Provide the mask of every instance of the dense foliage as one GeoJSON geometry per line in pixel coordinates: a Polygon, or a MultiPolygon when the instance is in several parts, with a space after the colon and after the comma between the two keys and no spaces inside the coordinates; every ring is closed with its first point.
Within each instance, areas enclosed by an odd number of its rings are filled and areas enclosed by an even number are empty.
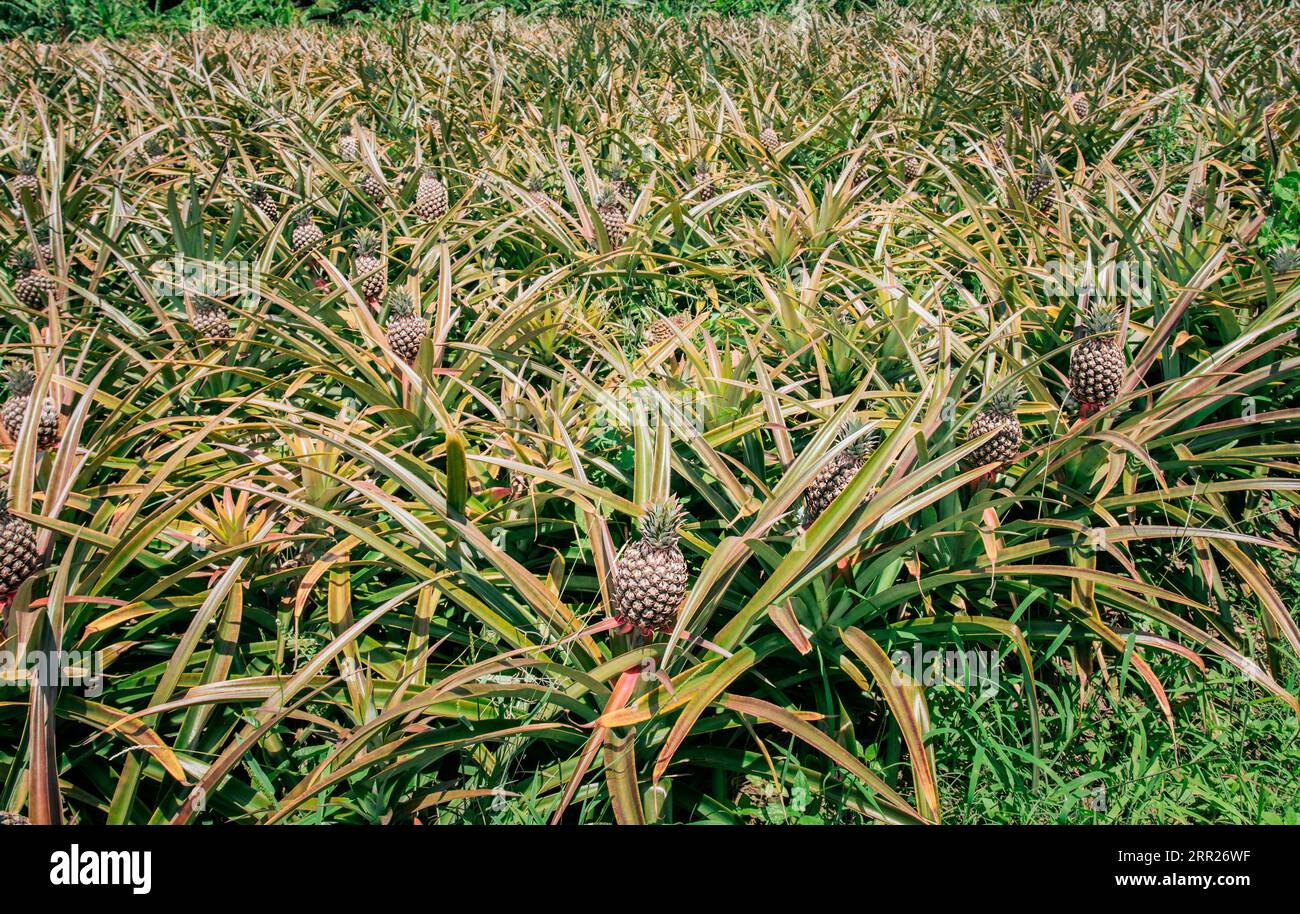
{"type": "Polygon", "coordinates": [[[6,598],[0,707],[0,807],[45,822],[921,821],[1295,820],[1300,494],[1300,310],[1297,23],[1283,4],[1127,1],[1109,4],[883,6],[845,18],[568,20],[492,18],[347,30],[194,31],[143,39],[2,48],[5,97],[1,345],[15,372],[4,411],[9,514],[0,512],[0,558],[16,584],[6,598]],[[926,651],[988,663],[983,679],[908,661],[926,651]],[[33,687],[29,659],[60,651],[60,675],[33,687]],[[638,533],[637,520],[671,493],[687,517],[660,508],[638,533]]]}

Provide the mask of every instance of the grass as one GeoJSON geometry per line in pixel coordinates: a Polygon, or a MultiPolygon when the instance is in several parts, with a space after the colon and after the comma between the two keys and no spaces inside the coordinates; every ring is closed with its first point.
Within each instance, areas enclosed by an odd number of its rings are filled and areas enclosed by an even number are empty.
{"type": "Polygon", "coordinates": [[[451,22],[172,32],[0,49],[7,98],[0,166],[13,207],[0,210],[0,254],[33,247],[36,271],[11,266],[0,286],[0,356],[35,368],[35,389],[0,450],[15,531],[30,523],[43,561],[5,596],[0,694],[0,807],[45,823],[1293,821],[1300,687],[1296,576],[1300,532],[1300,275],[1284,256],[1295,228],[1294,18],[1277,5],[1201,3],[1127,2],[1108,11],[1070,4],[884,4],[846,16],[466,18],[451,22]],[[613,607],[614,574],[647,506],[673,493],[689,513],[679,541],[690,580],[670,631],[629,632],[613,607]],[[1075,403],[1070,368],[1082,314],[1097,299],[1117,305],[1121,386],[1105,403],[1075,403]],[[1023,440],[1002,463],[983,463],[970,425],[1000,391],[1018,383],[1023,440]],[[879,442],[815,521],[802,507],[804,491],[847,448],[838,433],[853,419],[879,442]],[[394,352],[377,283],[410,292],[430,330],[410,363],[394,352]],[[36,418],[47,400],[60,412],[58,445],[39,448],[36,418]],[[34,688],[31,661],[59,652],[64,676],[34,688]],[[378,266],[359,264],[352,245],[368,229],[382,240],[378,266]],[[299,213],[323,236],[307,250],[294,241],[299,213]],[[423,206],[432,180],[447,188],[446,213],[423,206]],[[969,658],[983,678],[923,662],[969,658]],[[662,317],[679,318],[662,343],[647,344],[662,317]]]}

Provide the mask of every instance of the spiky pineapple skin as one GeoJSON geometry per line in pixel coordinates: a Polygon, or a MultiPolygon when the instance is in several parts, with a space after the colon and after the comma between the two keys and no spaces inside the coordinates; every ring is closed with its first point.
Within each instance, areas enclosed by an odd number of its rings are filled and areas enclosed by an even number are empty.
{"type": "Polygon", "coordinates": [[[843,451],[833,458],[814,478],[809,484],[804,494],[805,513],[804,524],[810,524],[817,519],[834,500],[850,483],[865,463],[866,457],[843,451]]]}
{"type": "Polygon", "coordinates": [[[625,215],[621,207],[615,204],[607,204],[598,207],[597,212],[612,247],[620,247],[626,241],[627,235],[625,215]]]}
{"type": "Polygon", "coordinates": [[[30,826],[31,822],[28,818],[20,814],[4,811],[0,811],[0,826],[30,826]]]}
{"type": "Polygon", "coordinates": [[[632,625],[645,632],[670,629],[686,593],[688,578],[688,569],[680,549],[675,543],[661,549],[647,539],[639,539],[628,545],[619,559],[614,572],[613,601],[616,617],[620,623],[632,625]]]}
{"type": "MultiPolygon", "coordinates": [[[[51,400],[47,399],[42,402],[38,420],[37,441],[38,450],[49,450],[59,443],[59,418],[58,411],[51,400]]],[[[7,399],[0,411],[0,420],[11,440],[16,442],[22,430],[29,401],[28,395],[16,395],[7,399]]]]}
{"type": "Polygon", "coordinates": [[[668,318],[659,318],[650,325],[646,332],[646,347],[653,347],[675,337],[673,330],[674,325],[680,330],[688,325],[691,319],[689,314],[681,313],[668,318]]]}
{"type": "Polygon", "coordinates": [[[1081,92],[1076,92],[1069,103],[1076,118],[1081,121],[1086,119],[1090,113],[1091,107],[1090,103],[1086,95],[1081,92]]]}
{"type": "Polygon", "coordinates": [[[1082,404],[1105,404],[1110,402],[1118,395],[1125,373],[1125,362],[1123,354],[1112,339],[1088,339],[1079,343],[1070,352],[1070,391],[1073,397],[1082,404]]]}
{"type": "Polygon", "coordinates": [[[294,227],[291,238],[295,252],[302,253],[313,249],[323,242],[324,236],[320,229],[309,218],[299,221],[294,227]]]}
{"type": "Polygon", "coordinates": [[[382,258],[371,255],[361,255],[356,258],[354,281],[359,280],[360,288],[364,297],[368,300],[374,301],[382,298],[387,288],[387,279],[382,258]]]}
{"type": "Polygon", "coordinates": [[[273,222],[278,221],[279,217],[279,206],[275,199],[268,194],[263,192],[253,196],[252,201],[254,206],[265,215],[267,219],[273,222]]]}
{"type": "Polygon", "coordinates": [[[417,357],[422,343],[429,330],[429,324],[417,315],[409,313],[393,317],[389,322],[387,329],[387,338],[390,346],[399,357],[410,364],[417,357]]]}
{"type": "Polygon", "coordinates": [[[904,162],[904,174],[907,181],[914,181],[920,176],[922,168],[922,164],[919,158],[914,156],[908,156],[904,162]]]}
{"type": "Polygon", "coordinates": [[[19,276],[14,282],[14,293],[19,300],[30,307],[40,307],[46,304],[48,295],[54,292],[57,286],[53,279],[42,273],[35,271],[27,271],[19,276]]]}
{"type": "MultiPolygon", "coordinates": [[[[39,568],[40,561],[35,532],[30,523],[10,513],[8,503],[8,485],[4,484],[0,486],[0,594],[11,594],[39,568]]],[[[24,824],[12,822],[5,822],[0,824],[24,824]]]]}
{"type": "Polygon", "coordinates": [[[768,125],[761,130],[759,136],[759,140],[762,146],[771,154],[775,153],[780,144],[779,136],[772,126],[768,125]]]}
{"type": "Polygon", "coordinates": [[[716,190],[709,172],[705,170],[697,170],[694,175],[694,179],[697,185],[697,199],[703,202],[707,202],[716,196],[716,190]]]}
{"type": "Polygon", "coordinates": [[[349,134],[340,138],[338,145],[338,150],[339,158],[345,162],[351,162],[356,160],[358,152],[358,144],[356,138],[349,134]]]}
{"type": "Polygon", "coordinates": [[[203,338],[220,341],[228,339],[234,334],[228,317],[222,308],[217,307],[197,308],[192,323],[194,330],[203,338]]]}
{"type": "Polygon", "coordinates": [[[971,421],[967,434],[968,440],[973,440],[990,431],[997,431],[992,438],[969,455],[970,464],[976,466],[991,463],[1003,465],[1011,463],[1019,453],[1023,439],[1023,431],[1017,418],[1013,415],[991,408],[985,408],[971,421]]]}
{"type": "Polygon", "coordinates": [[[417,217],[425,221],[430,221],[440,218],[448,212],[448,193],[447,188],[443,181],[430,174],[425,174],[420,177],[417,186],[414,209],[417,217]]]}

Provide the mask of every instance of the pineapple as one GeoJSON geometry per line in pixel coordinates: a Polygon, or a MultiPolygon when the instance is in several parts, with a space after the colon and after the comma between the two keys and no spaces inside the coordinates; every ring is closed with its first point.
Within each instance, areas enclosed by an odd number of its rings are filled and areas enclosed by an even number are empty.
{"type": "Polygon", "coordinates": [[[395,289],[388,294],[389,321],[386,330],[388,343],[395,353],[406,362],[411,363],[417,357],[422,343],[429,331],[429,324],[416,313],[411,295],[405,289],[395,289]]]}
{"type": "Polygon", "coordinates": [[[1031,203],[1036,201],[1051,187],[1054,170],[1054,165],[1049,157],[1039,155],[1036,168],[1028,187],[1028,199],[1031,203]]]}
{"type": "Polygon", "coordinates": [[[356,138],[353,134],[351,125],[345,123],[340,130],[338,145],[338,154],[340,159],[345,162],[351,162],[356,160],[358,153],[358,143],[356,138]]]}
{"type": "Polygon", "coordinates": [[[1287,273],[1300,270],[1300,249],[1293,245],[1285,245],[1276,249],[1270,256],[1270,266],[1274,273],[1287,273]]]}
{"type": "MultiPolygon", "coordinates": [[[[12,363],[3,374],[11,394],[0,409],[0,420],[11,441],[16,443],[23,429],[35,378],[31,370],[24,365],[12,363]]],[[[59,440],[59,413],[52,400],[46,398],[42,403],[38,418],[37,447],[41,450],[48,450],[57,445],[59,440]]]]}
{"type": "MultiPolygon", "coordinates": [[[[0,595],[10,595],[39,568],[40,564],[36,538],[33,527],[29,522],[10,513],[9,504],[9,485],[0,482],[0,595]]],[[[0,824],[29,824],[19,815],[20,821],[6,821],[0,817],[0,824]]],[[[0,816],[10,816],[6,812],[0,816]]]]}
{"type": "Polygon", "coordinates": [[[144,156],[147,164],[151,166],[156,165],[166,158],[168,153],[168,149],[166,145],[158,135],[154,135],[145,141],[144,146],[144,156]]]}
{"type": "Polygon", "coordinates": [[[597,214],[604,228],[611,246],[615,248],[619,247],[625,242],[627,235],[625,214],[615,191],[610,187],[601,193],[596,202],[597,214]]]}
{"type": "Polygon", "coordinates": [[[1077,120],[1082,121],[1087,118],[1091,110],[1090,102],[1085,92],[1080,90],[1078,84],[1075,84],[1069,104],[1077,120]]]}
{"type": "Polygon", "coordinates": [[[1080,327],[1076,331],[1077,341],[1071,351],[1069,382],[1071,396],[1081,404],[1080,415],[1085,417],[1114,399],[1118,393],[1125,374],[1125,359],[1117,341],[1118,317],[1114,305],[1106,302],[1098,302],[1085,311],[1080,327]]]}
{"type": "Polygon", "coordinates": [[[979,412],[971,422],[967,434],[967,440],[975,439],[991,431],[995,432],[993,437],[977,448],[968,458],[969,463],[976,466],[991,463],[1002,465],[1012,462],[1019,452],[1023,438],[1023,432],[1015,412],[1024,394],[1023,387],[1017,383],[999,390],[992,395],[987,406],[979,412]]]}
{"type": "Polygon", "coordinates": [[[373,304],[382,299],[387,288],[387,279],[385,263],[380,254],[380,238],[373,230],[362,230],[358,234],[353,246],[354,260],[353,285],[359,285],[366,300],[373,304]]]}
{"type": "Polygon", "coordinates": [[[25,304],[33,308],[42,306],[46,303],[48,295],[53,293],[57,287],[53,279],[43,273],[37,271],[37,262],[35,253],[28,247],[22,247],[12,255],[12,261],[16,275],[14,290],[16,297],[25,304]]]}
{"type": "Polygon", "coordinates": [[[387,187],[381,176],[373,173],[368,169],[364,169],[356,182],[364,194],[373,201],[382,201],[387,194],[387,187]]]}
{"type": "Polygon", "coordinates": [[[701,160],[696,160],[694,167],[694,179],[698,188],[698,200],[706,202],[710,200],[716,195],[716,190],[706,164],[701,160]]]}
{"type": "Polygon", "coordinates": [[[617,195],[624,200],[634,200],[637,193],[636,185],[627,176],[626,168],[620,164],[613,164],[609,170],[609,183],[617,195]]]}
{"type": "Polygon", "coordinates": [[[425,221],[430,221],[440,218],[448,212],[448,191],[446,186],[431,169],[426,168],[421,171],[416,190],[414,210],[418,218],[425,221]]]}
{"type": "Polygon", "coordinates": [[[770,120],[765,120],[764,125],[758,136],[759,141],[769,154],[775,155],[780,143],[780,139],[770,120]]]}
{"type": "Polygon", "coordinates": [[[684,519],[684,513],[675,497],[671,496],[647,506],[640,522],[641,538],[624,547],[613,568],[613,605],[617,622],[637,629],[647,636],[658,630],[670,630],[677,612],[686,594],[688,575],[687,566],[678,544],[678,531],[684,519]]]}
{"type": "Polygon", "coordinates": [[[279,220],[279,207],[276,201],[265,188],[259,186],[253,188],[251,192],[251,202],[268,220],[274,222],[279,220]]]}
{"type": "Polygon", "coordinates": [[[525,184],[525,190],[534,202],[544,207],[553,205],[553,201],[546,189],[545,175],[538,173],[530,175],[525,184]]]}
{"type": "Polygon", "coordinates": [[[677,339],[672,329],[674,326],[680,330],[686,327],[691,322],[691,314],[683,312],[655,320],[645,331],[645,348],[653,348],[670,339],[677,339]]]}
{"type": "Polygon", "coordinates": [[[310,209],[304,206],[296,212],[293,218],[294,226],[291,236],[292,247],[296,253],[302,253],[313,249],[321,244],[324,239],[323,233],[314,223],[310,209]]]}
{"type": "Polygon", "coordinates": [[[22,815],[5,811],[0,811],[0,826],[27,826],[31,825],[30,819],[22,815]]]}
{"type": "Polygon", "coordinates": [[[510,499],[517,500],[526,496],[531,491],[531,482],[528,476],[518,471],[510,471],[508,478],[509,482],[510,499]]]}
{"type": "Polygon", "coordinates": [[[905,158],[903,165],[904,169],[904,176],[908,182],[915,181],[920,175],[922,171],[922,162],[918,155],[912,155],[905,158]]]}
{"type": "Polygon", "coordinates": [[[216,301],[205,301],[195,307],[192,324],[196,332],[203,338],[215,341],[227,340],[233,336],[233,330],[226,312],[216,301]]]}
{"type": "MultiPolygon", "coordinates": [[[[807,526],[812,524],[851,482],[876,447],[877,441],[875,435],[861,435],[838,453],[813,479],[804,493],[804,513],[803,524],[807,526]]],[[[838,440],[842,441],[859,432],[865,425],[859,420],[850,420],[839,434],[838,440]]]]}
{"type": "Polygon", "coordinates": [[[18,172],[9,182],[15,198],[20,198],[23,190],[28,190],[34,197],[39,191],[39,181],[36,176],[37,163],[29,157],[23,157],[17,161],[18,172]]]}

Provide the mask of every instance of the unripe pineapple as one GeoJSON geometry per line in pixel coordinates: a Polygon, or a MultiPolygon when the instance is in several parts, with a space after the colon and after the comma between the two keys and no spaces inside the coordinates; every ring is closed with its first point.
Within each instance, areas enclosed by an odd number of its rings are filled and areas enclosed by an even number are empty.
{"type": "Polygon", "coordinates": [[[716,196],[716,190],[706,164],[702,161],[697,161],[694,166],[694,179],[698,188],[697,197],[700,201],[706,202],[716,196]]]}
{"type": "Polygon", "coordinates": [[[905,178],[908,182],[915,181],[920,175],[922,171],[922,162],[919,156],[913,155],[907,157],[904,161],[904,174],[905,178]]]}
{"type": "Polygon", "coordinates": [[[46,304],[48,295],[54,292],[58,285],[47,275],[36,270],[37,264],[35,253],[29,247],[23,247],[13,254],[13,260],[16,276],[14,284],[14,291],[17,298],[30,307],[40,307],[46,304]]]}
{"type": "Polygon", "coordinates": [[[35,197],[39,191],[39,181],[36,176],[37,163],[30,157],[23,157],[17,161],[18,172],[10,181],[10,186],[15,197],[20,199],[23,190],[27,190],[35,197]]]}
{"type": "Polygon", "coordinates": [[[1039,155],[1035,171],[1029,183],[1027,194],[1028,200],[1032,203],[1038,200],[1051,187],[1054,171],[1054,165],[1048,157],[1039,155]]]}
{"type": "Polygon", "coordinates": [[[320,229],[316,226],[312,218],[312,213],[308,207],[303,207],[294,214],[294,226],[291,236],[292,245],[295,252],[302,253],[317,247],[324,240],[324,236],[320,229]]]}
{"type": "Polygon", "coordinates": [[[969,463],[974,466],[992,463],[1003,465],[1012,462],[1019,452],[1023,438],[1022,428],[1015,414],[1018,405],[1024,394],[1023,386],[1014,384],[995,392],[986,407],[977,414],[968,427],[967,440],[973,440],[991,431],[995,432],[992,438],[977,448],[968,458],[969,463]]]}
{"type": "Polygon", "coordinates": [[[386,197],[387,187],[381,176],[372,173],[369,169],[365,169],[358,178],[357,183],[364,194],[370,199],[377,202],[381,201],[386,197]]]}
{"type": "Polygon", "coordinates": [[[780,139],[770,120],[766,120],[758,138],[762,146],[766,149],[769,154],[775,154],[780,144],[780,139]]]}
{"type": "Polygon", "coordinates": [[[1293,245],[1285,245],[1276,249],[1270,256],[1270,265],[1273,272],[1281,274],[1300,270],[1300,249],[1293,245]]]}
{"type": "MultiPolygon", "coordinates": [[[[16,442],[21,434],[35,380],[35,376],[28,367],[12,362],[5,372],[5,380],[11,394],[0,410],[0,418],[11,441],[16,442]]],[[[49,450],[59,443],[59,413],[52,400],[46,398],[41,405],[38,419],[37,446],[39,450],[49,450]]]]}
{"type": "MultiPolygon", "coordinates": [[[[10,513],[9,502],[9,485],[0,482],[0,595],[10,595],[40,567],[40,562],[35,533],[31,523],[10,513]]],[[[0,821],[2,825],[29,824],[22,816],[16,816],[17,821],[0,821]]]]}
{"type": "Polygon", "coordinates": [[[251,202],[269,220],[275,223],[279,218],[279,207],[277,202],[264,187],[253,187],[251,194],[251,202]]]}
{"type": "Polygon", "coordinates": [[[374,303],[382,299],[387,288],[386,264],[380,254],[380,238],[373,230],[362,230],[358,234],[353,246],[354,258],[353,284],[358,285],[367,302],[374,303]]]}
{"type": "Polygon", "coordinates": [[[195,307],[192,325],[200,337],[213,341],[222,341],[227,340],[233,336],[233,328],[225,311],[217,302],[205,301],[195,307]]]}
{"type": "Polygon", "coordinates": [[[30,826],[31,822],[28,818],[20,814],[4,811],[0,811],[0,826],[30,826]]]}
{"type": "Polygon", "coordinates": [[[1124,356],[1117,341],[1118,317],[1114,305],[1107,302],[1097,302],[1085,311],[1080,327],[1075,331],[1078,339],[1070,353],[1070,393],[1081,405],[1081,412],[1090,412],[1114,399],[1122,384],[1126,368],[1124,356]]]}
{"type": "Polygon", "coordinates": [[[349,124],[344,124],[340,130],[338,145],[338,154],[340,159],[345,162],[351,162],[356,160],[358,153],[358,143],[349,124]]]}
{"type": "Polygon", "coordinates": [[[440,218],[448,212],[448,191],[446,186],[430,168],[421,171],[416,190],[414,210],[418,218],[425,221],[430,221],[440,218]]]}
{"type": "Polygon", "coordinates": [[[670,630],[686,593],[688,578],[687,566],[678,544],[678,532],[685,514],[674,496],[647,506],[640,522],[641,537],[626,546],[617,559],[613,572],[612,600],[616,619],[620,624],[633,626],[647,636],[658,630],[670,630]]]}
{"type": "Polygon", "coordinates": [[[538,204],[544,207],[553,205],[554,202],[546,190],[546,183],[545,176],[541,174],[534,174],[529,176],[525,184],[525,189],[529,196],[538,204]]]}
{"type": "Polygon", "coordinates": [[[601,221],[611,246],[615,248],[620,247],[625,241],[627,237],[625,213],[614,189],[605,189],[597,199],[597,214],[601,221]]]}
{"type": "Polygon", "coordinates": [[[1085,92],[1079,90],[1077,84],[1070,100],[1070,106],[1076,118],[1080,121],[1086,120],[1091,110],[1090,102],[1085,92]]]}
{"type": "Polygon", "coordinates": [[[388,343],[395,353],[406,362],[411,363],[417,357],[422,343],[429,331],[429,324],[416,313],[411,295],[405,289],[396,289],[388,294],[389,321],[386,330],[388,343]]]}
{"type": "Polygon", "coordinates": [[[684,328],[691,322],[691,314],[683,312],[655,320],[646,330],[644,336],[645,348],[653,348],[670,339],[676,339],[673,329],[674,325],[679,330],[684,328]]]}
{"type": "MultiPolygon", "coordinates": [[[[851,482],[876,447],[877,439],[874,434],[859,436],[827,463],[809,484],[804,493],[804,526],[809,525],[817,519],[831,503],[851,482]]],[[[842,441],[859,432],[865,424],[858,420],[850,420],[839,433],[838,440],[842,441]]]]}

